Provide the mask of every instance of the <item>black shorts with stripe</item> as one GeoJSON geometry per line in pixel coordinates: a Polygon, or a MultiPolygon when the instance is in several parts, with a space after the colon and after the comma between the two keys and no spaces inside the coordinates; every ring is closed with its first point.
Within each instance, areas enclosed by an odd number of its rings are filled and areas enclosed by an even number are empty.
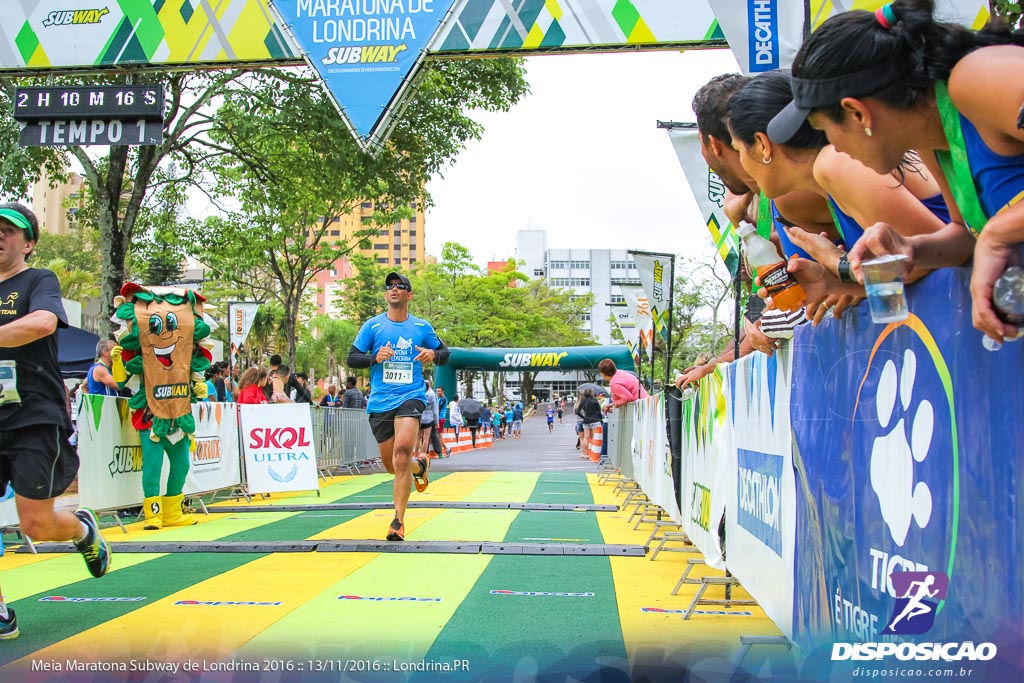
{"type": "Polygon", "coordinates": [[[65,426],[52,424],[39,424],[8,430],[0,430],[0,494],[9,482],[17,494],[33,500],[47,500],[62,494],[76,477],[79,467],[79,458],[75,448],[68,443],[69,433],[65,426]]]}

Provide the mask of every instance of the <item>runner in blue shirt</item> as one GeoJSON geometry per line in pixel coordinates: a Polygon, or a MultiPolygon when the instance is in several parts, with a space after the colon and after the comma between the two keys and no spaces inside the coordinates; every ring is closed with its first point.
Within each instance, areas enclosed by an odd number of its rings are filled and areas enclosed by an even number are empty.
{"type": "Polygon", "coordinates": [[[551,405],[549,402],[546,412],[547,425],[549,429],[549,433],[553,432],[554,419],[555,415],[555,410],[552,403],[551,405]]]}
{"type": "Polygon", "coordinates": [[[404,541],[404,515],[410,494],[409,480],[411,476],[418,492],[423,492],[428,484],[429,457],[411,455],[419,432],[421,414],[425,408],[426,394],[422,368],[424,363],[434,362],[439,365],[446,363],[450,354],[428,322],[409,314],[408,305],[413,296],[411,282],[403,275],[392,271],[385,279],[386,312],[372,318],[363,324],[348,354],[348,365],[352,368],[371,368],[371,390],[367,409],[370,425],[386,470],[394,475],[394,495],[395,517],[391,523],[386,538],[390,541],[404,541]]]}

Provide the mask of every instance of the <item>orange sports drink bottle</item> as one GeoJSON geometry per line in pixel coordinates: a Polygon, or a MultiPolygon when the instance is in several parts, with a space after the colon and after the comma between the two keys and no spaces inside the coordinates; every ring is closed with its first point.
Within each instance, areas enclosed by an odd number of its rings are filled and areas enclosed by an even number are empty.
{"type": "Polygon", "coordinates": [[[802,287],[787,269],[787,262],[770,241],[758,235],[754,226],[748,223],[742,223],[736,232],[744,241],[745,257],[750,267],[756,269],[759,278],[771,297],[775,307],[781,310],[796,310],[805,304],[806,295],[802,287]]]}

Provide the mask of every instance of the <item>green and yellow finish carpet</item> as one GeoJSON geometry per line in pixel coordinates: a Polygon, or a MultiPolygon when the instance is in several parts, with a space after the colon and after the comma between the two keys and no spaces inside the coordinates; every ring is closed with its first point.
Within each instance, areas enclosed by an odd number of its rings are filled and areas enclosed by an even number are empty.
{"type": "MultiPolygon", "coordinates": [[[[704,607],[688,621],[681,617],[697,587],[685,584],[675,597],[669,594],[692,554],[661,553],[655,561],[633,556],[513,555],[371,552],[229,552],[117,553],[118,543],[148,541],[209,541],[260,542],[339,539],[384,539],[392,510],[314,510],[211,513],[196,526],[147,532],[138,524],[104,530],[114,549],[113,567],[103,579],[91,578],[78,554],[21,554],[10,547],[0,561],[0,587],[19,618],[21,637],[0,642],[0,681],[107,681],[580,680],[683,680],[684,673],[698,669],[728,675],[742,635],[778,635],[777,629],[757,606],[704,607]]],[[[407,542],[452,541],[542,544],[645,544],[652,528],[648,523],[634,531],[629,511],[480,509],[416,507],[405,518],[407,542]]],[[[426,493],[411,495],[414,502],[620,504],[612,484],[600,485],[593,473],[456,472],[436,475],[426,493]]],[[[276,495],[252,500],[252,506],[390,502],[393,479],[386,473],[332,478],[317,495],[276,495]]],[[[692,576],[716,572],[698,565],[692,576]]],[[[720,599],[722,588],[714,587],[706,595],[720,599]]],[[[749,597],[738,587],[732,597],[749,597]]]]}

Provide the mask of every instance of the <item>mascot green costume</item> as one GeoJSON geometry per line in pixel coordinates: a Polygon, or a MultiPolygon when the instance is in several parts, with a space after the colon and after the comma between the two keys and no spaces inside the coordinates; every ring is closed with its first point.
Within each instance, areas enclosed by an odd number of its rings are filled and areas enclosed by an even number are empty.
{"type": "Polygon", "coordinates": [[[190,462],[189,451],[194,442],[195,422],[191,409],[191,403],[206,396],[206,385],[202,376],[213,360],[209,349],[198,343],[210,335],[211,328],[203,318],[202,303],[206,300],[196,291],[162,287],[146,287],[129,282],[122,287],[116,303],[115,320],[123,324],[116,336],[120,349],[120,363],[115,356],[114,376],[122,385],[128,384],[130,375],[138,380],[138,386],[129,402],[133,425],[140,433],[142,453],[142,480],[144,496],[145,529],[191,525],[197,523],[193,517],[184,513],[182,493],[190,462]],[[163,496],[160,488],[162,467],[165,454],[169,462],[169,473],[163,496]]]}

